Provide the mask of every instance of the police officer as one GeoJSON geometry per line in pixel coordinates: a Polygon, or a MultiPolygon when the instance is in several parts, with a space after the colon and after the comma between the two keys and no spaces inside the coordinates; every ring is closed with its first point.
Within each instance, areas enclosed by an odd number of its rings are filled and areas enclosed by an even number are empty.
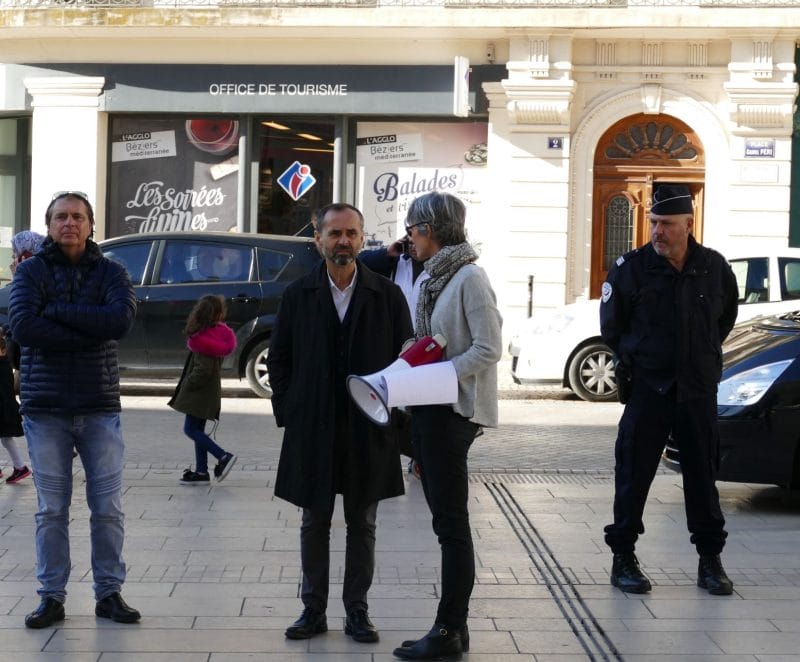
{"type": "Polygon", "coordinates": [[[721,372],[721,345],[736,320],[738,292],[735,276],[722,255],[699,244],[691,234],[693,223],[692,199],[687,185],[663,185],[656,187],[650,212],[651,243],[617,259],[602,287],[600,313],[602,337],[620,359],[619,376],[630,375],[629,392],[616,439],[614,522],[605,528],[605,539],[613,553],[611,583],[627,593],[647,593],[652,585],[640,569],[634,550],[638,535],[644,533],[642,517],[647,495],[670,433],[680,448],[687,526],[700,557],[697,584],[716,596],[732,594],[732,583],[724,571],[719,557],[727,536],[715,483],[719,445],[716,394],[721,372]]]}

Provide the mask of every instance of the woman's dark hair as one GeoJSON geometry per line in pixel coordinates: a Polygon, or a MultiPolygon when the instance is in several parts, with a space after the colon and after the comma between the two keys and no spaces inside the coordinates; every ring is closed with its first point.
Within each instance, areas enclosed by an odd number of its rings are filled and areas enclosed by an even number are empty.
{"type": "Polygon", "coordinates": [[[219,295],[204,295],[198,301],[193,308],[189,315],[183,332],[186,336],[190,336],[200,331],[210,327],[221,321],[225,318],[226,311],[225,298],[219,295]]]}
{"type": "Polygon", "coordinates": [[[432,192],[414,199],[408,209],[406,220],[406,227],[423,223],[429,224],[433,233],[433,237],[441,247],[460,244],[467,241],[465,227],[466,208],[463,202],[458,198],[448,193],[432,192]]]}

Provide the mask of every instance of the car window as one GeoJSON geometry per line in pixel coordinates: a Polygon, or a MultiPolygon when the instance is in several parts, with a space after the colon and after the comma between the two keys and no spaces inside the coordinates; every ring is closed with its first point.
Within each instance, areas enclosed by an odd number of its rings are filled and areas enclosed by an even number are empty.
{"type": "Polygon", "coordinates": [[[769,301],[769,283],[768,258],[752,258],[731,260],[730,264],[736,277],[739,291],[739,304],[748,304],[769,301]]]}
{"type": "Polygon", "coordinates": [[[781,300],[800,299],[800,258],[778,258],[781,286],[781,300]]]}
{"type": "Polygon", "coordinates": [[[152,242],[149,241],[130,244],[118,245],[108,247],[103,249],[104,255],[109,258],[123,265],[127,270],[133,284],[139,286],[142,282],[144,273],[149,255],[151,250],[152,242]]]}
{"type": "Polygon", "coordinates": [[[206,242],[186,241],[167,241],[156,283],[163,284],[196,282],[249,281],[252,261],[252,249],[246,245],[206,242]]]}
{"type": "Polygon", "coordinates": [[[272,281],[277,280],[283,270],[292,258],[291,254],[271,250],[262,248],[257,248],[257,255],[259,274],[259,280],[264,281],[272,281]]]}

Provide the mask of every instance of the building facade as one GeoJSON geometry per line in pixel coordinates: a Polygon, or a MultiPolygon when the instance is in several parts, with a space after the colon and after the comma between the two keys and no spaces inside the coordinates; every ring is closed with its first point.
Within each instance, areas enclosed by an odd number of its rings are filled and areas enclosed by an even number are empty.
{"type": "Polygon", "coordinates": [[[402,233],[405,206],[417,194],[434,189],[451,191],[468,201],[468,232],[495,284],[508,332],[532,311],[597,296],[608,266],[618,255],[647,241],[647,209],[655,183],[686,182],[695,196],[697,238],[729,255],[779,249],[798,234],[792,222],[792,141],[796,96],[796,42],[800,34],[800,2],[718,2],[714,0],[536,0],[301,0],[297,2],[262,0],[74,0],[0,0],[0,252],[7,253],[10,234],[22,228],[43,229],[43,212],[54,190],[83,190],[96,201],[99,238],[164,229],[306,233],[314,209],[332,200],[350,201],[364,210],[370,242],[385,243],[402,233]]]}

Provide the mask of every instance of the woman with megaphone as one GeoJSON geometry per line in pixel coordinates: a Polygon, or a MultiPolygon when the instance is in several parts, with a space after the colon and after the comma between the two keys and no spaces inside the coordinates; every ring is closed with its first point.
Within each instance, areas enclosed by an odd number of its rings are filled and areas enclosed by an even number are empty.
{"type": "Polygon", "coordinates": [[[496,306],[496,298],[485,271],[475,264],[478,255],[466,239],[465,223],[466,209],[461,199],[447,193],[433,192],[416,198],[409,207],[406,222],[407,233],[430,278],[422,284],[416,311],[416,338],[439,335],[447,339],[443,359],[453,363],[458,383],[458,400],[452,405],[411,405],[415,458],[420,462],[423,491],[432,514],[433,526],[441,547],[441,596],[434,625],[426,635],[417,640],[404,641],[393,653],[401,659],[420,660],[458,658],[469,649],[468,609],[475,576],[474,552],[468,510],[468,450],[483,427],[496,427],[498,420],[497,393],[497,364],[502,355],[501,317],[496,306]]]}

